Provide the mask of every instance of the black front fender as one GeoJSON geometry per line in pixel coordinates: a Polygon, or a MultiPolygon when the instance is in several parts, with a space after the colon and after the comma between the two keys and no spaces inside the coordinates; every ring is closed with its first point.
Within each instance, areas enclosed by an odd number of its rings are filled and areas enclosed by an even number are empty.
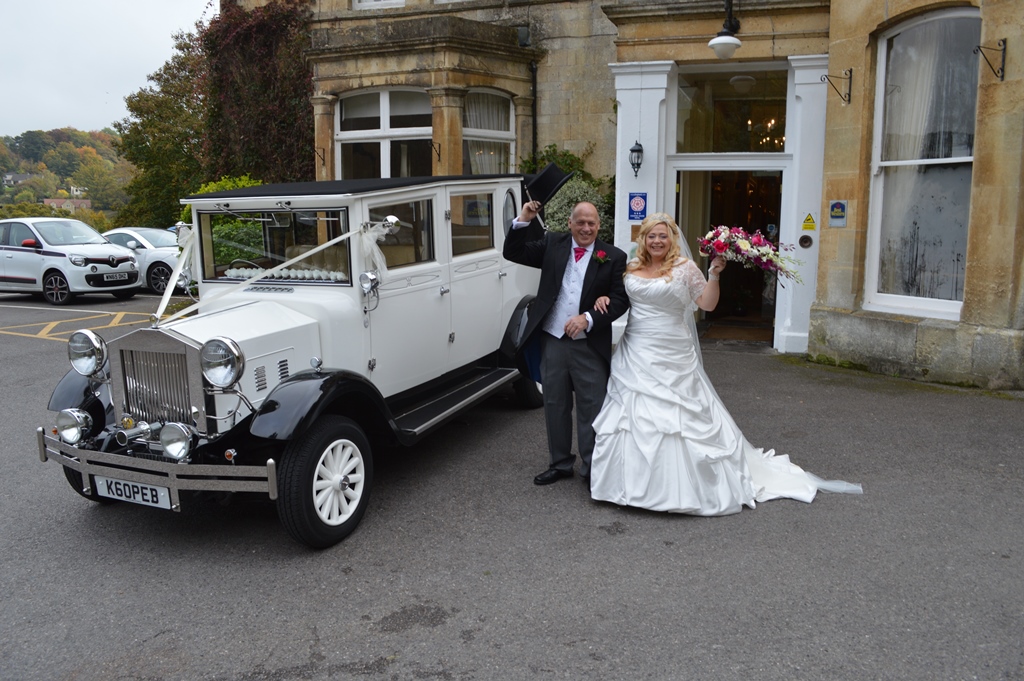
{"type": "MultiPolygon", "coordinates": [[[[391,414],[378,390],[362,376],[348,371],[324,372],[305,371],[290,377],[274,388],[254,415],[250,427],[250,433],[258,437],[281,441],[289,440],[306,429],[323,413],[337,413],[365,421],[371,419],[378,423],[385,422],[394,433],[396,429],[391,414]]],[[[370,424],[360,424],[366,429],[370,424]]]]}
{"type": "Polygon", "coordinates": [[[55,388],[52,394],[48,406],[48,410],[56,412],[73,408],[81,409],[89,413],[93,420],[94,432],[101,430],[113,419],[113,409],[109,384],[82,375],[72,369],[68,371],[55,388]]]}

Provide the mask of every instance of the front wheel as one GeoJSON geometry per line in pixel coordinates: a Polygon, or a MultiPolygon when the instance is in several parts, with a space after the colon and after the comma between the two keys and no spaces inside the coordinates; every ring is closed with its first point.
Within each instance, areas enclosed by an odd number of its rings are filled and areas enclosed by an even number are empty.
{"type": "Polygon", "coordinates": [[[520,406],[526,409],[535,409],[543,406],[543,392],[541,384],[534,381],[529,375],[525,374],[513,382],[513,388],[518,402],[520,406]]]}
{"type": "Polygon", "coordinates": [[[147,285],[152,292],[159,294],[163,294],[167,286],[171,283],[170,278],[173,271],[166,263],[158,262],[153,265],[149,270],[147,276],[147,285]]]}
{"type": "Polygon", "coordinates": [[[285,529],[296,540],[314,548],[326,548],[339,542],[354,530],[362,518],[369,500],[373,479],[373,461],[369,443],[359,426],[349,419],[340,416],[326,415],[317,420],[304,434],[289,443],[283,454],[279,472],[278,514],[285,529]]]}
{"type": "Polygon", "coordinates": [[[71,487],[80,495],[88,500],[102,504],[114,503],[116,500],[101,496],[92,491],[90,494],[84,491],[83,477],[80,472],[70,468],[62,466],[63,471],[66,478],[71,487]]]}
{"type": "Polygon", "coordinates": [[[52,271],[45,274],[43,285],[43,296],[51,305],[64,305],[70,303],[73,298],[68,282],[62,273],[56,271],[52,271]]]}

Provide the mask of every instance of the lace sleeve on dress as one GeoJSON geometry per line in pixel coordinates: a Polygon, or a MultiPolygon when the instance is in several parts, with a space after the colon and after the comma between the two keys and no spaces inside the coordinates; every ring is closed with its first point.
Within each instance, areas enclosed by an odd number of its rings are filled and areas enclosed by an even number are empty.
{"type": "Polygon", "coordinates": [[[677,295],[681,298],[689,311],[694,311],[697,307],[696,300],[701,296],[707,284],[705,277],[692,259],[673,267],[673,280],[676,284],[677,295]]]}

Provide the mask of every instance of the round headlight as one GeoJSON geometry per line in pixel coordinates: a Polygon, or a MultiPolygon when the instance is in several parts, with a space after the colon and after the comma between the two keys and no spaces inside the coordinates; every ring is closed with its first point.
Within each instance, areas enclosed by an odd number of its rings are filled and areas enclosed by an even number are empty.
{"type": "Polygon", "coordinates": [[[217,337],[206,342],[201,349],[200,364],[204,376],[214,387],[227,388],[237,383],[241,376],[244,368],[244,357],[238,345],[233,340],[222,337],[217,337]]]}
{"type": "Polygon", "coordinates": [[[191,451],[192,436],[190,430],[182,424],[178,423],[168,423],[163,425],[159,433],[160,443],[164,450],[164,455],[168,457],[179,461],[186,458],[191,451]]]}
{"type": "Polygon", "coordinates": [[[68,340],[68,353],[69,359],[75,371],[85,376],[91,376],[102,369],[106,356],[106,349],[105,342],[90,330],[80,330],[73,333],[68,340]]]}
{"type": "Polygon", "coordinates": [[[55,423],[59,437],[67,444],[77,444],[92,427],[92,417],[86,412],[79,409],[67,409],[60,412],[56,415],[55,423]]]}

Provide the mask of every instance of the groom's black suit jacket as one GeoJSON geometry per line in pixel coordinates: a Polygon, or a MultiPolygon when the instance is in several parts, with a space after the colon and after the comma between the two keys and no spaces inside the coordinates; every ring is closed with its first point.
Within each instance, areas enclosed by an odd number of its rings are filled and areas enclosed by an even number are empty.
{"type": "MultiPolygon", "coordinates": [[[[625,290],[623,278],[626,262],[626,253],[611,245],[596,239],[584,278],[581,295],[579,313],[590,312],[594,323],[586,338],[588,345],[609,364],[612,352],[612,323],[629,308],[629,300],[625,290]],[[602,313],[593,308],[599,296],[608,296],[610,300],[607,313],[602,313]],[[604,263],[596,256],[602,250],[605,254],[604,263]]],[[[522,345],[536,333],[543,333],[541,323],[550,311],[559,293],[572,248],[572,237],[570,233],[547,232],[542,239],[528,240],[531,228],[509,229],[503,248],[503,256],[512,262],[541,269],[541,276],[536,298],[530,303],[526,328],[521,341],[522,345]]]]}

